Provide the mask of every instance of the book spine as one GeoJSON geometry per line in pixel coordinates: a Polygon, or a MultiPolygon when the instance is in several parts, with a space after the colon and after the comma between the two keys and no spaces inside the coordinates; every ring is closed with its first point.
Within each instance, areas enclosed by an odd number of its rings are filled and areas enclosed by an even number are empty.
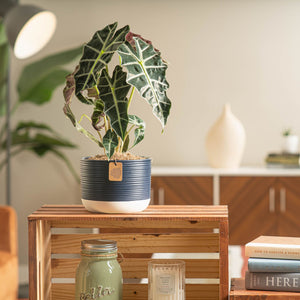
{"type": "Polygon", "coordinates": [[[245,255],[248,257],[272,258],[293,259],[300,259],[300,247],[288,247],[285,245],[280,246],[278,245],[271,246],[267,245],[268,246],[257,245],[251,244],[253,245],[246,245],[245,248],[245,255]]]}
{"type": "Polygon", "coordinates": [[[300,260],[285,259],[257,258],[249,258],[248,261],[248,270],[251,272],[285,272],[294,273],[300,272],[300,260]]]}
{"type": "Polygon", "coordinates": [[[261,273],[255,272],[255,273],[247,271],[245,278],[245,285],[246,289],[255,290],[260,290],[281,291],[300,291],[300,273],[261,273]]]}

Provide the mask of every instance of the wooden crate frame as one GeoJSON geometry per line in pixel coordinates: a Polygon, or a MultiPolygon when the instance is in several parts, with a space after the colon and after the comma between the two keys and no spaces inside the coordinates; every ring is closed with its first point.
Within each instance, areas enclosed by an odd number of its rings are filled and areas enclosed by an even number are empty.
{"type": "Polygon", "coordinates": [[[140,282],[140,278],[147,278],[147,265],[153,253],[197,253],[204,257],[185,258],[186,266],[186,300],[228,299],[228,213],[227,206],[177,206],[173,205],[151,206],[141,213],[129,214],[100,214],[90,213],[82,205],[45,205],[28,217],[29,241],[29,300],[69,300],[74,299],[75,286],[74,281],[76,268],[80,260],[80,240],[95,238],[112,239],[117,241],[119,251],[126,257],[121,264],[124,279],[123,300],[147,300],[148,290],[147,284],[140,282]],[[92,233],[75,233],[79,230],[90,230],[92,233]],[[93,233],[99,229],[100,233],[93,233]]]}

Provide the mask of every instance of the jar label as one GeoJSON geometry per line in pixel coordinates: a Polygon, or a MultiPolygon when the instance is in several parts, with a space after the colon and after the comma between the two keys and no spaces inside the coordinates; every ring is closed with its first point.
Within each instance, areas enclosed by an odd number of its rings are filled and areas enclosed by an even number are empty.
{"type": "Polygon", "coordinates": [[[163,274],[165,275],[161,275],[157,276],[157,282],[156,280],[157,286],[156,284],[157,292],[160,294],[171,295],[175,293],[175,276],[171,274],[163,274]]]}
{"type": "Polygon", "coordinates": [[[100,299],[115,293],[115,289],[110,287],[104,287],[100,285],[96,286],[98,287],[92,287],[89,292],[84,292],[80,293],[80,300],[83,300],[100,299]]]}
{"type": "Polygon", "coordinates": [[[123,177],[122,163],[120,162],[110,162],[109,165],[109,181],[122,181],[123,177]]]}

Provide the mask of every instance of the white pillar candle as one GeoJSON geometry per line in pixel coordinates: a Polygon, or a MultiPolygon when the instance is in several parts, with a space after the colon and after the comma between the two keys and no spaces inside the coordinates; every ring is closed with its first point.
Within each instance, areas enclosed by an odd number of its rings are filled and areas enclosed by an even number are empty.
{"type": "Polygon", "coordinates": [[[185,300],[185,262],[178,260],[154,260],[149,262],[148,269],[148,300],[185,300]]]}

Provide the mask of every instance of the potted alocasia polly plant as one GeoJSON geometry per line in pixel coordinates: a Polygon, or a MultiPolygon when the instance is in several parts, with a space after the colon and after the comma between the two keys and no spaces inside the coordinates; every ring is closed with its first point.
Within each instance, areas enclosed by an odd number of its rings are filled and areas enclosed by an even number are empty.
{"type": "Polygon", "coordinates": [[[131,108],[134,91],[139,92],[141,98],[145,99],[152,109],[153,114],[160,122],[164,129],[171,109],[171,103],[167,96],[166,91],[169,86],[165,76],[167,65],[163,60],[159,51],[153,47],[150,41],[144,39],[139,35],[131,33],[128,25],[117,30],[117,23],[109,25],[95,33],[92,38],[83,48],[83,54],[74,72],[67,77],[64,93],[65,101],[64,112],[76,129],[98,145],[104,154],[93,157],[85,157],[81,159],[81,178],[82,202],[89,211],[109,213],[125,213],[142,211],[149,205],[150,199],[151,173],[151,159],[137,156],[130,153],[131,149],[143,140],[145,129],[145,122],[139,117],[128,112],[131,108]],[[73,95],[88,108],[89,113],[84,112],[78,121],[71,109],[71,100],[73,95]],[[83,118],[89,120],[93,133],[82,125],[83,118]],[[113,56],[118,58],[112,71],[113,56]]]}

